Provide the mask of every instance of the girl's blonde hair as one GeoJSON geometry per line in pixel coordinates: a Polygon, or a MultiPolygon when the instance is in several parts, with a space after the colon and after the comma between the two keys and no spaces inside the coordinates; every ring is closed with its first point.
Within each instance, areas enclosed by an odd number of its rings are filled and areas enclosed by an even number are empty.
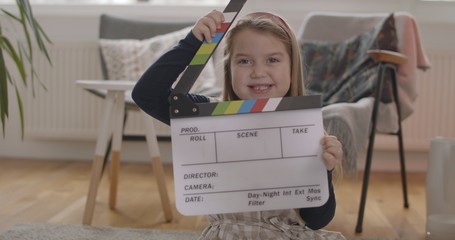
{"type": "Polygon", "coordinates": [[[263,33],[267,33],[271,34],[281,41],[285,46],[291,59],[291,81],[290,88],[286,96],[299,96],[304,95],[302,63],[300,52],[300,48],[294,32],[286,22],[280,17],[272,13],[260,12],[255,12],[242,17],[238,22],[236,26],[229,31],[226,37],[226,43],[224,55],[224,87],[223,100],[227,101],[232,100],[240,100],[233,90],[232,86],[231,65],[231,53],[235,44],[234,39],[237,34],[242,31],[247,29],[257,31],[263,33]]]}

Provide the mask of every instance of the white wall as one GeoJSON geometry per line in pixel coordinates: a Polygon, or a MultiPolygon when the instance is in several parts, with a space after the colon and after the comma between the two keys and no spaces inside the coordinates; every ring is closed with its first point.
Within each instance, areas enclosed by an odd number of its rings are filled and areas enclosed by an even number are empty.
{"type": "MultiPolygon", "coordinates": [[[[284,1],[268,0],[249,0],[241,14],[253,11],[273,11],[285,17],[296,30],[300,27],[302,20],[309,11],[371,12],[382,12],[405,11],[412,13],[420,26],[421,35],[424,46],[428,49],[454,50],[455,34],[455,4],[445,3],[424,3],[414,0],[326,0],[322,1],[314,0],[288,0],[284,1]]],[[[208,5],[200,6],[193,5],[181,6],[175,6],[155,5],[151,3],[140,3],[129,5],[87,5],[72,3],[69,5],[33,5],[34,13],[54,43],[83,42],[96,44],[98,33],[98,18],[101,13],[108,13],[123,16],[145,19],[176,20],[194,20],[213,9],[223,10],[223,6],[208,5]]],[[[63,160],[68,159],[88,160],[92,158],[95,143],[94,139],[84,140],[38,139],[25,136],[24,140],[20,140],[20,133],[18,115],[16,111],[15,100],[11,98],[11,112],[6,128],[5,138],[0,138],[0,157],[13,157],[63,160]]],[[[145,143],[124,143],[122,157],[127,160],[142,161],[148,159],[145,143]]],[[[423,151],[420,157],[424,162],[427,153],[423,151]]],[[[162,151],[169,152],[169,147],[167,143],[162,151]]],[[[13,6],[3,5],[1,6],[13,10],[13,6]]]]}

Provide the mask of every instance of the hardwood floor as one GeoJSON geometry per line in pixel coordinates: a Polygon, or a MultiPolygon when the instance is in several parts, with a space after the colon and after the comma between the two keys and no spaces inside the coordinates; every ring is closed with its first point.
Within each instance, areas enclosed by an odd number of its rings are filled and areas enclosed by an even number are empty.
{"type": "MultiPolygon", "coordinates": [[[[0,233],[17,223],[29,222],[36,223],[81,224],[88,189],[91,161],[60,161],[13,159],[0,158],[0,233]]],[[[425,173],[408,173],[408,185],[410,208],[404,210],[402,197],[400,177],[398,173],[376,172],[371,175],[362,234],[355,234],[355,226],[357,219],[358,204],[360,196],[361,174],[357,180],[346,177],[335,186],[337,197],[337,212],[335,218],[325,229],[343,232],[344,236],[385,237],[399,237],[403,239],[421,240],[425,239],[425,173]]],[[[152,172],[151,165],[144,163],[121,163],[117,205],[116,210],[110,210],[108,204],[108,174],[104,174],[99,190],[93,223],[94,226],[106,226],[188,230],[201,231],[206,225],[206,220],[204,216],[191,217],[182,216],[174,209],[174,221],[165,224],[155,181],[152,172]]],[[[173,190],[172,166],[168,165],[165,168],[170,198],[174,199],[173,190]]]]}

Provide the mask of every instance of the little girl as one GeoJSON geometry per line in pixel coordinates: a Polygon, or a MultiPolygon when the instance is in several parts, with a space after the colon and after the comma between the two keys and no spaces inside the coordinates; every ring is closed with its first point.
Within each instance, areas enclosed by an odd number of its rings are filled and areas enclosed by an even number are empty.
{"type": "MultiPolygon", "coordinates": [[[[280,17],[271,13],[257,12],[242,17],[238,22],[226,35],[226,46],[224,56],[224,86],[223,101],[304,95],[302,68],[302,63],[298,44],[294,33],[287,23],[280,17]]],[[[329,185],[329,199],[323,206],[311,208],[239,213],[208,215],[210,226],[204,230],[199,239],[340,239],[345,239],[340,233],[318,230],[328,224],[332,219],[335,213],[336,204],[332,181],[332,173],[335,168],[339,168],[342,156],[341,143],[333,136],[325,136],[320,140],[323,147],[323,161],[328,171],[329,185]]],[[[220,12],[215,10],[198,20],[190,33],[174,48],[162,56],[146,71],[133,89],[132,96],[137,105],[147,113],[160,121],[169,124],[170,120],[168,98],[172,90],[171,86],[181,73],[188,65],[204,40],[210,42],[216,31],[224,20],[224,15],[220,12]]],[[[189,98],[196,103],[209,102],[210,98],[202,95],[188,94],[189,98]]]]}

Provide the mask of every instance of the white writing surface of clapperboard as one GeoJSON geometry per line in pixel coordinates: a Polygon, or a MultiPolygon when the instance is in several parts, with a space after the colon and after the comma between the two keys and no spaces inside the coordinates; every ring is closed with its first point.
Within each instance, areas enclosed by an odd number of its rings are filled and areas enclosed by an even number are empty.
{"type": "Polygon", "coordinates": [[[328,200],[327,172],[321,159],[322,149],[320,141],[323,135],[322,116],[319,96],[307,96],[305,97],[289,97],[199,104],[199,116],[174,118],[171,121],[174,176],[177,209],[184,215],[194,215],[282,209],[287,208],[299,208],[320,206],[328,200]]]}

